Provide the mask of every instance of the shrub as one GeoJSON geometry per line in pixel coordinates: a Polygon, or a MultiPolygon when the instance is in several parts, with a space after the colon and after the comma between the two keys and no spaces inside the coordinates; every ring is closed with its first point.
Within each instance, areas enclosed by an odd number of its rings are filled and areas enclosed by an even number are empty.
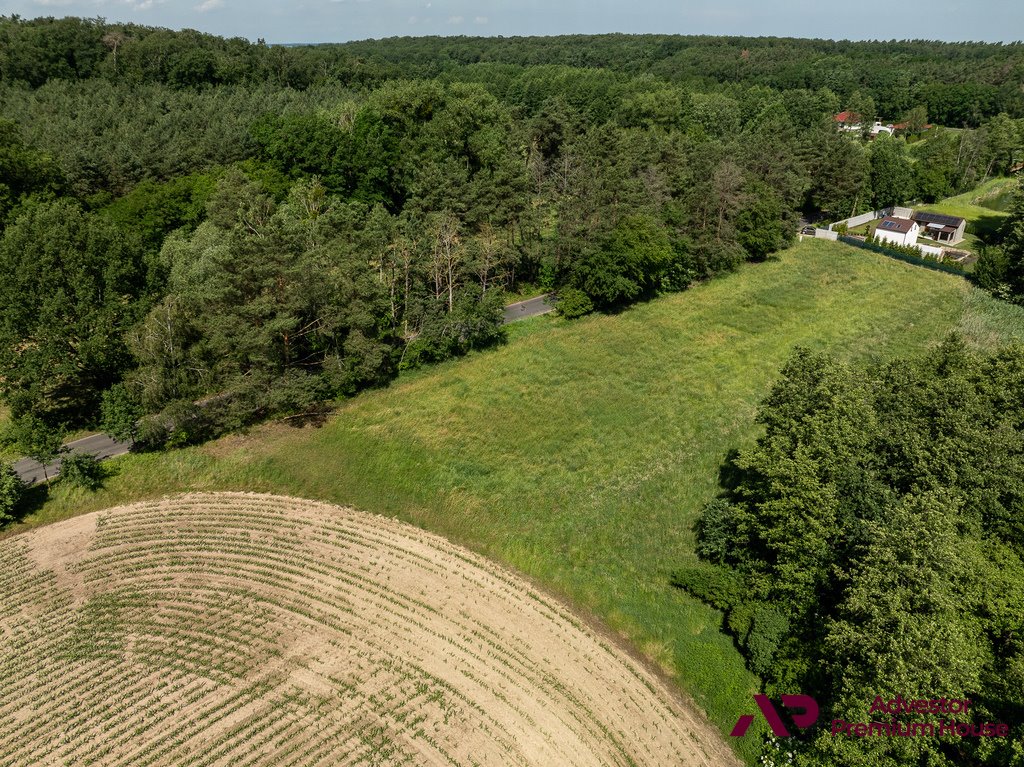
{"type": "Polygon", "coordinates": [[[117,384],[103,393],[101,407],[101,428],[112,437],[120,442],[135,441],[137,430],[137,423],[142,415],[142,410],[136,399],[123,384],[117,384]]]}
{"type": "Polygon", "coordinates": [[[715,499],[706,505],[701,516],[696,523],[695,530],[697,537],[697,551],[701,557],[716,564],[726,563],[730,550],[730,544],[736,540],[739,534],[736,528],[733,508],[725,499],[715,499]]]}
{"type": "Polygon", "coordinates": [[[698,599],[723,610],[728,610],[741,601],[744,591],[741,577],[732,569],[700,563],[696,565],[683,567],[673,572],[670,579],[673,586],[681,589],[698,599]]]}
{"type": "Polygon", "coordinates": [[[98,460],[93,456],[84,454],[71,454],[62,459],[59,478],[61,482],[95,492],[102,484],[103,476],[103,469],[98,460]]]}
{"type": "Polygon", "coordinates": [[[22,496],[25,486],[9,464],[0,462],[0,525],[13,519],[15,509],[22,496]]]}
{"type": "Polygon", "coordinates": [[[594,306],[591,300],[583,291],[573,288],[567,288],[559,293],[557,306],[557,310],[560,315],[569,319],[577,318],[590,313],[594,310],[594,306]]]}

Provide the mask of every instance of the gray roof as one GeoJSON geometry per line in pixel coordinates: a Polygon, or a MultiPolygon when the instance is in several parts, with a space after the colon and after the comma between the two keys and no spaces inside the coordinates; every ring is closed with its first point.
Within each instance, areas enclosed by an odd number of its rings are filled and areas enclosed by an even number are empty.
{"type": "Polygon", "coordinates": [[[913,216],[914,220],[928,224],[934,223],[957,228],[964,222],[964,219],[958,217],[934,213],[920,212],[914,212],[913,216]]]}

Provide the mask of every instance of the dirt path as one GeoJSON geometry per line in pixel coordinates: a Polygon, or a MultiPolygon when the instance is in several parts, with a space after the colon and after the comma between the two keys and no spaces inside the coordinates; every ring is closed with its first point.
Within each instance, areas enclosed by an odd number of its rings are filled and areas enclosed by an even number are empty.
{"type": "Polygon", "coordinates": [[[649,765],[653,767],[739,764],[715,729],[686,709],[655,675],[548,597],[508,571],[429,533],[399,522],[315,502],[247,494],[203,494],[135,505],[88,515],[0,542],[0,765],[58,765],[90,756],[96,764],[165,765],[540,765],[649,765]]]}

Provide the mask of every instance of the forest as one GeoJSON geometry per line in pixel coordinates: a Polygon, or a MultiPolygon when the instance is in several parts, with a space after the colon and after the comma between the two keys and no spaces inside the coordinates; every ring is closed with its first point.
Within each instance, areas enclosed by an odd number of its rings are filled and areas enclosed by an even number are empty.
{"type": "Polygon", "coordinates": [[[610,36],[531,39],[401,39],[341,45],[287,47],[92,20],[0,18],[0,268],[7,277],[0,286],[0,392],[14,419],[6,434],[31,454],[46,452],[38,435],[97,425],[154,446],[195,442],[268,416],[307,411],[320,402],[389,381],[398,371],[501,342],[500,308],[506,296],[528,290],[558,290],[565,316],[612,310],[767,257],[791,241],[800,215],[836,216],[917,197],[933,200],[1010,171],[1024,140],[1018,79],[1024,57],[1022,46],[610,36]],[[884,138],[871,143],[835,131],[831,116],[842,108],[912,120],[918,132],[935,119],[959,129],[932,128],[926,141],[884,138]],[[961,102],[942,106],[928,94],[953,72],[942,93],[961,102]]]}
{"type": "Polygon", "coordinates": [[[706,507],[698,523],[698,550],[703,563],[677,571],[676,584],[725,611],[724,629],[734,636],[771,696],[798,689],[817,699],[823,721],[937,722],[958,717],[868,713],[875,697],[970,698],[973,708],[958,721],[1005,723],[1011,728],[1011,738],[919,737],[836,738],[826,727],[794,744],[799,765],[1016,765],[1024,763],[1024,741],[1012,731],[1024,716],[1024,487],[1021,483],[1024,454],[1024,352],[1017,346],[980,354],[952,336],[942,346],[913,358],[895,360],[870,369],[857,369],[826,354],[796,350],[757,415],[765,431],[754,447],[734,453],[723,468],[721,496],[706,507]]]}

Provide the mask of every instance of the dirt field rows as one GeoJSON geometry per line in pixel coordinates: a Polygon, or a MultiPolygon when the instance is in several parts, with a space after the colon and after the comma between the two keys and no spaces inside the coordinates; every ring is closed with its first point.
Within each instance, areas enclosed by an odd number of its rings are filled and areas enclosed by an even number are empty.
{"type": "Polygon", "coordinates": [[[95,513],[0,542],[0,766],[87,764],[295,767],[317,765],[735,765],[716,730],[689,713],[654,675],[529,584],[443,539],[391,520],[314,502],[246,494],[193,495],[95,513]]]}

